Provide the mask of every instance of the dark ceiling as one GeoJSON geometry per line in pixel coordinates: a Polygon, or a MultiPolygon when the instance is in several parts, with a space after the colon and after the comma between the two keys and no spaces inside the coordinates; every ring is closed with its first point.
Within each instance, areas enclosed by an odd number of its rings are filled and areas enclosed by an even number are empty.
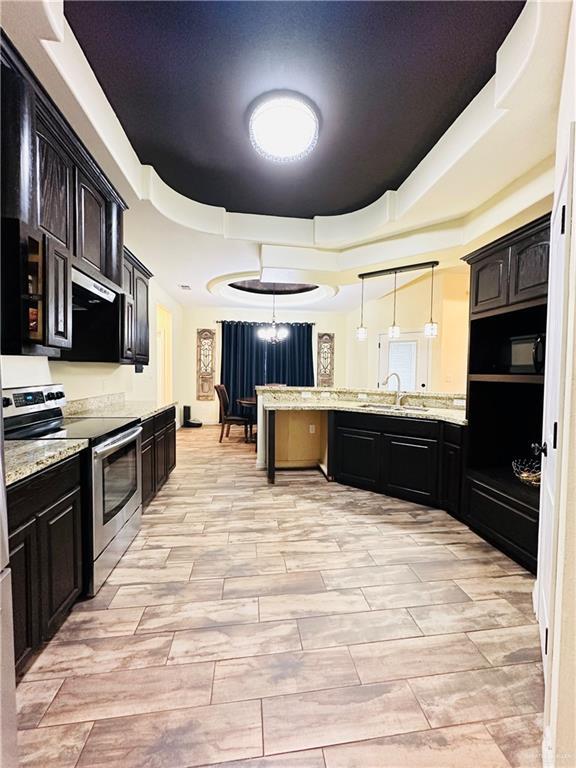
{"type": "Polygon", "coordinates": [[[355,210],[374,201],[387,190],[397,188],[495,72],[495,54],[521,11],[524,2],[449,1],[445,2],[162,2],[68,0],[64,11],[102,86],[142,162],[153,166],[166,183],[192,199],[238,212],[310,218],[355,210]],[[285,88],[303,93],[318,105],[321,115],[320,139],[311,156],[291,164],[275,164],[259,156],[250,145],[246,117],[247,106],[263,92],[285,88]]]}

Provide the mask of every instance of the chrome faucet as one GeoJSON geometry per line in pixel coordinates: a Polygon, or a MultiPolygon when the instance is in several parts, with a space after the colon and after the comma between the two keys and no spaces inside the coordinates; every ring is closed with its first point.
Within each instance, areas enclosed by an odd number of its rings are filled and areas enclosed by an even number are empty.
{"type": "Polygon", "coordinates": [[[399,375],[395,372],[391,372],[385,379],[383,383],[383,387],[386,387],[389,381],[394,377],[397,382],[397,388],[395,398],[395,405],[398,406],[401,404],[402,397],[401,390],[401,384],[399,375]]]}

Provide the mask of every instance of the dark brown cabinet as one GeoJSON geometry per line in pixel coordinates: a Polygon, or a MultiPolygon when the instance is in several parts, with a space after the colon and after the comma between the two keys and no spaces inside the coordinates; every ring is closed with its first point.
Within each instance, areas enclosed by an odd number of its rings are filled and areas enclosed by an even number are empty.
{"type": "Polygon", "coordinates": [[[336,411],[333,416],[334,423],[329,446],[329,461],[333,469],[334,479],[338,482],[386,494],[391,496],[445,509],[455,516],[459,516],[462,475],[462,452],[464,427],[430,420],[336,411]]]}
{"type": "Polygon", "coordinates": [[[475,313],[498,308],[503,306],[507,303],[508,273],[508,251],[504,249],[473,265],[471,271],[471,311],[475,313]]]}
{"type": "Polygon", "coordinates": [[[142,424],[142,501],[143,507],[147,505],[164,484],[176,465],[176,438],[175,407],[169,407],[155,416],[147,419],[142,424]]]}
{"type": "Polygon", "coordinates": [[[37,538],[37,522],[33,518],[13,532],[9,538],[9,565],[11,570],[12,584],[14,639],[16,668],[22,670],[41,641],[39,589],[40,583],[37,538]]]}
{"type": "Polygon", "coordinates": [[[122,282],[124,291],[122,323],[123,331],[122,349],[123,361],[136,364],[145,365],[149,363],[149,279],[153,276],[150,272],[128,249],[124,248],[122,282]]]}
{"type": "Polygon", "coordinates": [[[381,432],[342,426],[336,426],[335,453],[335,475],[338,482],[369,490],[379,490],[381,483],[381,432]]]}
{"type": "Polygon", "coordinates": [[[437,499],[437,476],[438,460],[437,455],[438,441],[402,435],[395,435],[383,434],[383,482],[382,489],[386,494],[396,497],[411,500],[425,504],[435,504],[437,499]]]}
{"type": "Polygon", "coordinates": [[[42,639],[49,639],[63,622],[82,589],[81,491],[77,488],[37,516],[37,525],[40,553],[41,623],[42,639]]]}
{"type": "Polygon", "coordinates": [[[103,196],[82,172],[78,172],[76,209],[77,213],[77,231],[76,254],[78,259],[106,275],[106,202],[103,196]]]}
{"type": "Polygon", "coordinates": [[[69,252],[53,239],[45,236],[46,315],[46,328],[45,335],[46,345],[50,347],[67,348],[72,347],[72,296],[71,263],[69,252]]]}
{"type": "Polygon", "coordinates": [[[547,296],[549,256],[549,228],[547,227],[511,246],[510,259],[510,293],[509,300],[511,304],[547,296]]]}
{"type": "Polygon", "coordinates": [[[62,623],[82,590],[82,508],[80,482],[80,457],[74,456],[42,472],[20,481],[7,489],[10,569],[12,573],[12,587],[16,665],[18,671],[23,672],[32,655],[42,642],[51,638],[62,623]]]}
{"type": "Polygon", "coordinates": [[[37,189],[38,209],[38,226],[68,252],[72,251],[73,227],[72,215],[73,209],[73,181],[74,167],[70,157],[64,148],[49,129],[39,121],[36,137],[36,145],[38,160],[38,185],[37,189]]]}

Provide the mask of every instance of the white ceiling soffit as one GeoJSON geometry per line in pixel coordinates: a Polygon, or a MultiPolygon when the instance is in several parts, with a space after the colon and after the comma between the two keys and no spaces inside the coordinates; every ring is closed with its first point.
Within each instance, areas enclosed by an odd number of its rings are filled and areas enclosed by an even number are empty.
{"type": "MultiPolygon", "coordinates": [[[[554,151],[556,114],[571,3],[529,0],[498,53],[495,75],[397,191],[389,191],[371,205],[352,213],[309,220],[229,213],[225,209],[194,202],[166,185],[151,166],[142,166],[64,17],[62,0],[42,0],[35,2],[9,0],[3,3],[3,27],[128,203],[146,199],[167,219],[198,232],[253,242],[311,248],[326,248],[338,251],[410,230],[420,230],[448,220],[461,220],[551,157],[554,151]]],[[[507,210],[509,217],[518,211],[507,210]]],[[[544,196],[552,191],[551,183],[544,196]]]]}

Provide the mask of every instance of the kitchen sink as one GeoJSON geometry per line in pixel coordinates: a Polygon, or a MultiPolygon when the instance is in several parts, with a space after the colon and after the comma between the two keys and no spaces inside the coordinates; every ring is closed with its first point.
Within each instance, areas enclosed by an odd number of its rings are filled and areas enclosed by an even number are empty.
{"type": "Polygon", "coordinates": [[[427,412],[429,409],[423,406],[410,406],[390,404],[382,403],[383,404],[371,403],[360,403],[359,407],[368,409],[404,412],[427,412]]]}

